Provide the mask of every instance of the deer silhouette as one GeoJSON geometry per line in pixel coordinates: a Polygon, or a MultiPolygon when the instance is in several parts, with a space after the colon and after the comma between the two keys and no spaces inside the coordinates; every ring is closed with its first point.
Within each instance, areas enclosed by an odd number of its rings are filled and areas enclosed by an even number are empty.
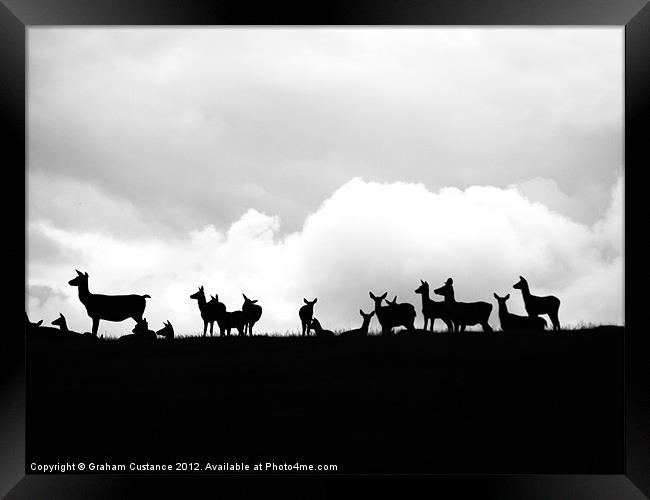
{"type": "Polygon", "coordinates": [[[497,301],[499,317],[502,331],[525,330],[544,330],[546,327],[546,322],[544,318],[538,317],[521,316],[513,314],[508,311],[506,302],[510,297],[509,293],[505,297],[501,297],[494,293],[494,296],[497,301]]]}
{"type": "Polygon", "coordinates": [[[55,328],[44,326],[42,326],[43,320],[39,320],[38,322],[34,323],[30,321],[26,312],[25,313],[25,318],[26,334],[30,336],[41,336],[49,338],[55,338],[60,332],[59,328],[55,328]]]}
{"type": "Polygon", "coordinates": [[[375,314],[374,311],[368,314],[364,312],[361,308],[359,311],[361,316],[362,316],[363,320],[362,324],[360,328],[347,331],[341,332],[340,336],[351,336],[349,337],[358,336],[367,336],[368,334],[369,326],[371,319],[375,314]]]}
{"type": "Polygon", "coordinates": [[[78,287],[78,295],[80,300],[85,307],[89,316],[92,320],[92,333],[96,338],[100,320],[119,322],[129,318],[135,319],[136,323],[141,322],[146,305],[146,299],[151,297],[148,295],[108,295],[94,294],[89,291],[88,285],[89,275],[76,270],[77,276],[68,282],[69,285],[78,287]]]}
{"type": "Polygon", "coordinates": [[[238,330],[239,336],[245,335],[246,319],[243,311],[228,311],[224,303],[219,302],[218,295],[214,296],[211,296],[211,301],[207,304],[213,308],[216,319],[220,329],[220,334],[229,336],[232,328],[236,328],[238,330]]]}
{"type": "Polygon", "coordinates": [[[410,331],[414,331],[414,321],[416,316],[415,309],[412,305],[407,303],[397,304],[397,297],[385,307],[381,305],[382,301],[386,298],[387,292],[380,296],[376,296],[370,291],[369,295],[374,302],[375,306],[375,314],[381,326],[382,335],[390,334],[393,328],[399,326],[404,326],[410,331]]]}
{"type": "Polygon", "coordinates": [[[299,312],[299,316],[301,321],[302,331],[302,336],[309,335],[313,314],[313,306],[318,301],[316,297],[312,302],[303,297],[304,305],[300,307],[299,312]]]}
{"type": "Polygon", "coordinates": [[[553,325],[553,330],[560,330],[560,324],[558,316],[560,301],[556,296],[535,296],[531,294],[528,283],[524,277],[520,276],[518,282],[512,286],[513,288],[521,290],[524,302],[526,312],[531,317],[535,317],[544,314],[548,315],[553,325]]]}
{"type": "Polygon", "coordinates": [[[335,335],[334,334],[331,330],[327,330],[323,329],[320,323],[317,318],[313,318],[311,322],[310,328],[313,329],[317,337],[332,337],[335,335]]]}
{"type": "Polygon", "coordinates": [[[59,317],[53,321],[51,324],[59,327],[61,334],[68,335],[74,335],[78,336],[81,335],[88,336],[92,336],[92,332],[87,332],[81,333],[69,330],[65,317],[60,313],[59,317]]]}
{"type": "Polygon", "coordinates": [[[252,336],[252,332],[253,326],[261,317],[262,313],[262,307],[257,304],[258,300],[252,300],[247,298],[245,294],[242,294],[244,298],[244,303],[242,306],[242,311],[245,317],[245,321],[244,334],[248,333],[249,336],[252,336]]]}
{"type": "Polygon", "coordinates": [[[449,332],[453,332],[453,324],[444,301],[437,302],[430,298],[430,291],[428,282],[421,280],[421,284],[415,291],[415,293],[421,295],[422,301],[422,311],[424,318],[423,330],[427,331],[427,326],[429,326],[430,331],[433,332],[435,319],[442,319],[447,326],[449,332]]]}
{"type": "Polygon", "coordinates": [[[141,340],[156,340],[156,332],[149,329],[147,320],[144,317],[141,321],[137,322],[135,326],[132,331],[134,335],[138,336],[141,340]]]}
{"type": "Polygon", "coordinates": [[[159,330],[155,332],[156,336],[161,336],[167,338],[168,340],[172,340],[173,339],[175,334],[174,331],[173,327],[169,321],[168,319],[167,322],[163,322],[164,326],[159,330]]]}
{"type": "Polygon", "coordinates": [[[488,322],[493,305],[486,302],[475,302],[469,303],[461,302],[457,302],[455,298],[452,278],[449,278],[443,286],[433,291],[435,294],[443,296],[446,307],[455,328],[456,332],[464,332],[466,326],[470,326],[480,324],[485,332],[489,332],[493,331],[488,322]]]}
{"type": "MultiPolygon", "coordinates": [[[[217,316],[214,305],[208,306],[205,295],[204,287],[200,286],[194,294],[190,295],[190,299],[197,300],[198,305],[201,317],[204,323],[204,328],[203,335],[205,338],[208,325],[210,326],[210,336],[213,336],[213,326],[217,316]]],[[[225,304],[223,308],[225,312],[225,304]]]]}

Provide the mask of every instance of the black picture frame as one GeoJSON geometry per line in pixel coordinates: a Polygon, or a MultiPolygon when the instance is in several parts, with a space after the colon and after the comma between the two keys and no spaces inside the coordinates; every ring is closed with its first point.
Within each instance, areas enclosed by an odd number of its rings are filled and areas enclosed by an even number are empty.
{"type": "MultiPolygon", "coordinates": [[[[453,492],[454,497],[511,498],[634,499],[650,495],[650,392],[644,375],[647,370],[645,332],[636,317],[640,299],[629,293],[635,277],[644,275],[639,250],[630,241],[636,236],[629,230],[636,214],[642,214],[636,190],[643,188],[639,176],[648,148],[643,125],[648,123],[650,68],[650,6],[646,0],[500,0],[389,1],[344,1],[285,3],[268,2],[255,5],[242,1],[112,0],[0,0],[0,110],[5,131],[3,144],[6,170],[26,172],[26,29],[32,26],[55,25],[468,25],[600,25],[625,27],[625,288],[626,292],[625,313],[625,443],[624,470],[622,474],[585,476],[559,475],[427,477],[427,494],[453,492]]],[[[157,488],[167,493],[186,496],[195,486],[213,488],[216,481],[205,477],[143,477],[52,475],[25,475],[25,348],[22,322],[18,324],[18,309],[11,307],[13,334],[6,345],[7,361],[2,367],[2,421],[0,433],[0,494],[13,498],[123,498],[144,483],[150,497],[157,488]]],[[[16,210],[14,201],[5,213],[13,214],[16,210]]],[[[220,485],[234,478],[219,477],[220,485]]],[[[245,477],[257,484],[261,478],[245,477]]]]}

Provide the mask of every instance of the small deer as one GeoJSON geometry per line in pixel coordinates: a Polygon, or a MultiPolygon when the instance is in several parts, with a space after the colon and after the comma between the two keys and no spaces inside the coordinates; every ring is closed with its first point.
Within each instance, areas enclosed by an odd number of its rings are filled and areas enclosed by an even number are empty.
{"type": "Polygon", "coordinates": [[[56,336],[60,333],[59,329],[54,328],[45,326],[42,326],[43,320],[39,320],[38,322],[34,323],[30,321],[26,312],[25,313],[25,320],[26,334],[30,336],[39,336],[43,335],[48,337],[56,336]]]}
{"type": "Polygon", "coordinates": [[[78,295],[80,300],[86,309],[89,316],[92,320],[92,333],[96,338],[100,320],[104,320],[118,322],[130,318],[134,319],[137,323],[141,321],[146,305],[146,299],[151,297],[148,295],[108,295],[94,294],[89,291],[88,285],[89,275],[76,270],[77,276],[68,282],[69,285],[78,287],[78,295]]]}
{"type": "Polygon", "coordinates": [[[248,333],[249,336],[252,336],[252,332],[253,326],[261,317],[262,313],[262,307],[257,304],[258,300],[252,300],[247,298],[245,294],[242,294],[244,298],[244,303],[242,307],[242,311],[245,317],[245,321],[244,334],[248,333]]]}
{"type": "Polygon", "coordinates": [[[136,336],[143,340],[156,340],[156,332],[149,329],[147,320],[144,318],[136,324],[132,331],[136,336]]]}
{"type": "Polygon", "coordinates": [[[501,297],[494,293],[494,296],[498,304],[499,318],[502,331],[525,330],[539,330],[543,331],[547,325],[545,319],[541,317],[520,316],[508,312],[506,301],[511,297],[508,293],[505,297],[501,297]]]}
{"type": "Polygon", "coordinates": [[[531,317],[536,317],[542,314],[547,314],[553,325],[553,330],[560,330],[560,324],[558,316],[560,301],[556,296],[535,296],[531,294],[528,283],[521,275],[518,282],[512,286],[513,288],[521,290],[524,302],[526,312],[531,317]]]}
{"type": "Polygon", "coordinates": [[[368,334],[369,326],[371,319],[375,314],[374,311],[368,314],[364,312],[361,308],[359,311],[361,316],[362,316],[363,320],[362,324],[360,328],[347,331],[341,332],[341,336],[351,337],[360,336],[367,336],[368,334]]]}
{"type": "Polygon", "coordinates": [[[323,329],[320,323],[317,319],[318,318],[313,318],[311,322],[310,328],[314,330],[317,337],[332,337],[335,335],[331,330],[327,330],[323,329]]]}
{"type": "Polygon", "coordinates": [[[420,294],[422,298],[422,311],[424,318],[423,330],[427,331],[427,326],[429,326],[430,331],[433,332],[435,319],[442,319],[446,325],[450,334],[453,330],[453,325],[444,301],[439,302],[435,301],[430,298],[430,291],[428,282],[421,280],[421,284],[415,291],[416,294],[420,294]]]}
{"type": "Polygon", "coordinates": [[[174,335],[175,335],[173,327],[169,321],[168,319],[167,322],[163,322],[164,326],[159,330],[155,332],[156,336],[160,336],[170,340],[174,339],[174,335]]]}
{"type": "Polygon", "coordinates": [[[485,332],[489,332],[493,331],[488,322],[493,305],[486,302],[475,302],[469,303],[461,302],[457,302],[455,298],[452,278],[449,278],[442,287],[434,290],[435,294],[443,296],[445,305],[453,323],[457,333],[465,331],[465,327],[480,324],[485,332]]]}
{"type": "Polygon", "coordinates": [[[81,333],[69,330],[65,317],[60,313],[59,317],[53,321],[51,324],[59,327],[61,334],[68,335],[79,336],[83,335],[85,336],[92,337],[92,332],[84,332],[82,335],[81,333]]]}
{"type": "Polygon", "coordinates": [[[302,329],[302,336],[309,335],[312,320],[313,316],[313,309],[314,305],[317,301],[317,297],[312,301],[310,301],[303,297],[304,305],[299,308],[299,316],[301,321],[302,329]]]}

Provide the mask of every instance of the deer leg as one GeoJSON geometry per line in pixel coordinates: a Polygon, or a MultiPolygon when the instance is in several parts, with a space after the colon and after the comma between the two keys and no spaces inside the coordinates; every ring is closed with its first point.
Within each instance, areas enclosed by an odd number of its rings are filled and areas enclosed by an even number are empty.
{"type": "MultiPolygon", "coordinates": [[[[434,331],[434,327],[435,317],[432,317],[430,321],[430,332],[432,332],[434,331]]],[[[425,329],[426,331],[426,326],[425,329]]]]}
{"type": "Polygon", "coordinates": [[[99,324],[100,320],[99,318],[92,318],[92,332],[93,336],[97,337],[98,329],[99,324]]]}

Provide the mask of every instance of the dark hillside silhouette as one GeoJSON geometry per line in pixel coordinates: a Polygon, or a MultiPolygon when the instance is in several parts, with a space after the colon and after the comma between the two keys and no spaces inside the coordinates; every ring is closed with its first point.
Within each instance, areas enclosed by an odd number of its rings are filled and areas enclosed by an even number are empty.
{"type": "Polygon", "coordinates": [[[531,330],[544,330],[546,327],[546,321],[540,317],[533,317],[516,315],[508,312],[506,301],[511,297],[508,293],[505,297],[501,297],[494,293],[494,296],[498,304],[498,313],[502,331],[531,330]]]}
{"type": "Polygon", "coordinates": [[[252,300],[248,298],[245,294],[242,294],[244,298],[244,303],[242,306],[242,311],[244,315],[245,319],[245,323],[244,334],[248,333],[249,336],[252,336],[253,327],[256,322],[261,318],[262,312],[262,307],[257,304],[258,300],[252,300]]]}
{"type": "Polygon", "coordinates": [[[560,330],[560,324],[558,316],[558,313],[560,305],[560,300],[554,296],[547,296],[541,297],[532,295],[529,288],[528,282],[521,275],[518,282],[513,285],[513,288],[521,290],[526,311],[530,317],[534,317],[543,314],[548,315],[553,325],[553,330],[560,330]]]}
{"type": "Polygon", "coordinates": [[[304,305],[300,307],[299,311],[299,315],[301,322],[302,336],[309,335],[311,327],[311,323],[313,316],[313,308],[318,299],[316,297],[312,302],[303,297],[304,305]]]}
{"type": "Polygon", "coordinates": [[[422,312],[424,319],[423,330],[427,331],[427,326],[429,326],[429,330],[433,333],[434,327],[435,319],[441,319],[446,325],[450,334],[453,330],[453,324],[444,301],[437,302],[430,298],[430,291],[428,282],[421,280],[421,284],[415,291],[416,294],[420,294],[422,299],[422,312]]]}
{"type": "Polygon", "coordinates": [[[549,334],[545,332],[503,332],[496,336],[468,330],[464,335],[412,335],[351,338],[251,337],[242,342],[229,338],[177,338],[173,340],[66,342],[27,337],[26,462],[55,463],[82,458],[95,463],[173,463],[186,457],[199,463],[256,462],[337,464],[339,473],[387,473],[598,474],[621,470],[624,440],[623,413],[623,327],[605,327],[549,334]]]}
{"type": "Polygon", "coordinates": [[[94,294],[89,291],[88,285],[89,275],[76,270],[77,276],[69,281],[69,285],[78,287],[78,292],[79,298],[86,309],[88,314],[92,320],[92,333],[96,338],[100,320],[119,322],[130,318],[135,320],[137,323],[141,321],[146,305],[146,299],[151,297],[148,295],[108,295],[94,294]]]}
{"type": "Polygon", "coordinates": [[[471,302],[473,303],[457,302],[455,298],[452,278],[449,278],[442,287],[433,292],[444,297],[444,302],[455,328],[455,332],[464,332],[466,327],[480,324],[485,332],[489,332],[493,331],[488,322],[492,308],[492,304],[485,302],[471,302]]]}

